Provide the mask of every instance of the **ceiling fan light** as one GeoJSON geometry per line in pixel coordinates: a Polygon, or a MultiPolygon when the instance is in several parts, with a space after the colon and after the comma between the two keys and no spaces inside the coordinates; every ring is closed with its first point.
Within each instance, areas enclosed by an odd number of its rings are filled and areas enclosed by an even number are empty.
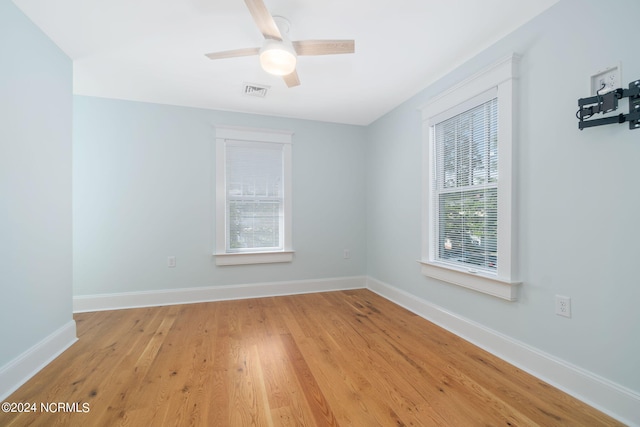
{"type": "Polygon", "coordinates": [[[270,40],[261,48],[259,57],[262,68],[268,73],[280,76],[291,74],[295,69],[297,60],[295,51],[289,46],[281,42],[270,40]]]}

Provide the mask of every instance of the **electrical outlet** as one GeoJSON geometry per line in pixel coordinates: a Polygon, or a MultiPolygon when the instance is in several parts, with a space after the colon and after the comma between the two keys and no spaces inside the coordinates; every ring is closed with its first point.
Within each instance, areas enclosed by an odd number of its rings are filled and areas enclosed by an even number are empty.
{"type": "Polygon", "coordinates": [[[344,259],[350,259],[350,250],[348,249],[344,249],[343,255],[344,259]]]}
{"type": "Polygon", "coordinates": [[[601,95],[621,87],[621,65],[620,64],[610,67],[591,76],[591,96],[601,95]]]}
{"type": "Polygon", "coordinates": [[[176,257],[174,256],[168,256],[167,261],[167,266],[170,268],[175,268],[176,266],[176,257]]]}
{"type": "Polygon", "coordinates": [[[557,315],[566,317],[571,318],[571,301],[570,297],[557,295],[555,297],[555,311],[557,315]]]}

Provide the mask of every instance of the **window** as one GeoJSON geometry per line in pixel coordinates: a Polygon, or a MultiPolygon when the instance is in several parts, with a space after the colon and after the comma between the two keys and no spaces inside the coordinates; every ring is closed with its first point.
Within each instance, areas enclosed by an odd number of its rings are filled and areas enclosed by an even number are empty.
{"type": "Polygon", "coordinates": [[[511,56],[437,97],[422,109],[425,133],[423,240],[422,270],[424,275],[511,300],[516,299],[515,263],[512,194],[512,142],[514,129],[512,116],[514,69],[517,57],[511,56]]]}
{"type": "Polygon", "coordinates": [[[216,127],[216,264],[221,265],[254,264],[291,261],[293,257],[291,246],[291,133],[268,130],[260,130],[223,127],[216,127]]]}
{"type": "Polygon", "coordinates": [[[435,214],[435,223],[434,236],[436,240],[435,258],[439,261],[470,268],[495,272],[497,263],[497,198],[498,176],[497,123],[497,99],[494,91],[490,91],[488,100],[479,104],[473,100],[473,108],[436,123],[432,126],[435,163],[435,176],[431,179],[435,214]]]}

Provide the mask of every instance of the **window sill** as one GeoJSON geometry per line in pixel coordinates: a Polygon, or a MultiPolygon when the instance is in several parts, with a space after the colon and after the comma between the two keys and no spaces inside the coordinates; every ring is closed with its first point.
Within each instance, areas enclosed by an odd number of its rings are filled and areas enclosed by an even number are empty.
{"type": "Polygon", "coordinates": [[[481,272],[472,272],[465,270],[456,268],[446,264],[434,262],[418,261],[422,266],[422,274],[426,276],[457,285],[480,292],[510,301],[517,301],[517,292],[521,282],[514,282],[502,279],[496,276],[481,272]]]}
{"type": "Polygon", "coordinates": [[[227,265],[239,265],[258,264],[273,263],[292,262],[294,251],[280,251],[278,252],[262,252],[240,253],[224,253],[214,254],[216,261],[216,265],[224,266],[227,265]]]}

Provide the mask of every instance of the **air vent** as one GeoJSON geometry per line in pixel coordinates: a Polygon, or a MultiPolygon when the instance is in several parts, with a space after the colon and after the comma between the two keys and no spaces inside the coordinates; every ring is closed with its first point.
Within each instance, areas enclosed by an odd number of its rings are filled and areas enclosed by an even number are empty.
{"type": "Polygon", "coordinates": [[[251,83],[245,83],[243,89],[243,94],[249,96],[261,97],[265,97],[267,93],[271,86],[262,85],[251,83]]]}

